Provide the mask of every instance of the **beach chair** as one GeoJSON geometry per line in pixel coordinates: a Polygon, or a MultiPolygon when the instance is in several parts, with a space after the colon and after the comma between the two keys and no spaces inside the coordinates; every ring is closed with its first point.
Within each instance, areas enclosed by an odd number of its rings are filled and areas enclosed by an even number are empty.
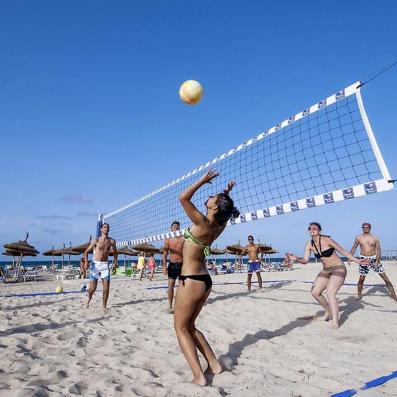
{"type": "Polygon", "coordinates": [[[24,283],[26,281],[37,281],[37,277],[38,277],[37,271],[33,270],[28,270],[22,275],[24,283]]]}
{"type": "Polygon", "coordinates": [[[3,276],[3,283],[16,283],[23,280],[22,274],[15,268],[11,269],[11,270],[8,268],[3,268],[3,272],[2,270],[3,276]]]}

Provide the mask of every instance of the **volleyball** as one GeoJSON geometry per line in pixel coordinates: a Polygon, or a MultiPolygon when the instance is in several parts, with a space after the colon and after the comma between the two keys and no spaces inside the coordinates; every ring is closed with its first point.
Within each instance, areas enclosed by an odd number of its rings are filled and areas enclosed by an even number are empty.
{"type": "Polygon", "coordinates": [[[58,285],[55,290],[56,293],[62,293],[63,291],[63,287],[62,285],[58,285]]]}
{"type": "Polygon", "coordinates": [[[182,101],[187,104],[192,105],[199,103],[202,97],[203,93],[203,89],[201,85],[198,81],[192,80],[186,80],[180,87],[179,91],[179,95],[182,101]]]}

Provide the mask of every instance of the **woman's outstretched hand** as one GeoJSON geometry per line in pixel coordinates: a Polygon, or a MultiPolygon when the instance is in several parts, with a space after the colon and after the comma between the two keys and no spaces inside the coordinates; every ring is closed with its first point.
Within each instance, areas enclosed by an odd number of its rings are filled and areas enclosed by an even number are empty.
{"type": "Polygon", "coordinates": [[[230,181],[232,182],[229,182],[227,186],[224,190],[224,193],[228,195],[235,185],[236,184],[235,181],[230,181]]]}
{"type": "Polygon", "coordinates": [[[200,180],[203,184],[209,183],[211,184],[213,179],[219,176],[219,172],[215,170],[209,169],[206,174],[204,174],[200,180]]]}

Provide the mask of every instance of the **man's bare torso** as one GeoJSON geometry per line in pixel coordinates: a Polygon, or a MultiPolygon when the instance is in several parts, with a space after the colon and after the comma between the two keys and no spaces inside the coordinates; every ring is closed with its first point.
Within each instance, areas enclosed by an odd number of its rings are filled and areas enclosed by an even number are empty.
{"type": "Polygon", "coordinates": [[[108,237],[100,236],[96,241],[94,248],[94,261],[106,262],[108,259],[111,248],[114,243],[114,241],[112,238],[108,237]]]}
{"type": "Polygon", "coordinates": [[[184,238],[182,237],[176,237],[168,239],[168,243],[169,257],[170,262],[179,263],[183,262],[183,257],[182,255],[184,242],[184,238]]]}
{"type": "Polygon", "coordinates": [[[377,237],[371,234],[362,234],[358,236],[357,235],[357,240],[360,246],[360,254],[366,256],[372,256],[377,254],[377,252],[376,245],[378,240],[377,237]]]}
{"type": "Polygon", "coordinates": [[[245,249],[247,251],[248,255],[250,261],[258,261],[258,257],[259,249],[257,245],[255,244],[250,244],[246,246],[245,249]]]}

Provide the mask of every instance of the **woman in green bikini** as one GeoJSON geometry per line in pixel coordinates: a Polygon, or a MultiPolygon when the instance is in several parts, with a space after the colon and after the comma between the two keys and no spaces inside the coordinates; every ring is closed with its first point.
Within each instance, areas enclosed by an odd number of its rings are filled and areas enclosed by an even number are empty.
{"type": "Polygon", "coordinates": [[[181,272],[180,281],[177,292],[174,313],[174,325],[180,347],[193,373],[193,383],[205,386],[207,382],[198,358],[198,350],[202,353],[208,364],[208,371],[217,374],[222,371],[222,367],[204,336],[195,326],[195,321],[211,291],[212,282],[205,265],[205,255],[209,254],[210,246],[224,230],[229,219],[239,217],[239,211],[234,207],[233,200],[229,197],[229,193],[232,189],[235,183],[230,182],[224,192],[210,197],[205,203],[206,209],[206,215],[202,214],[195,206],[191,200],[195,192],[204,185],[210,182],[220,174],[210,169],[202,178],[190,186],[180,196],[180,201],[186,213],[194,225],[184,232],[185,241],[183,251],[183,264],[181,272]]]}

